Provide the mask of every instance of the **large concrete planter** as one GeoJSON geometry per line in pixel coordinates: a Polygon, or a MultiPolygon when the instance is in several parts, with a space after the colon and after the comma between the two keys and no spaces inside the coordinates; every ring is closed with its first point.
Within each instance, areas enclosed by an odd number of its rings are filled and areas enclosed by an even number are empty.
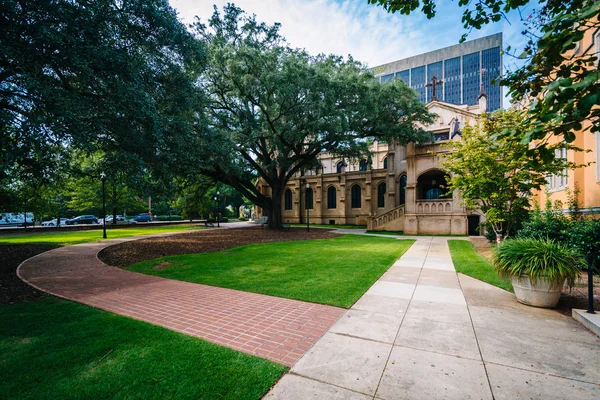
{"type": "Polygon", "coordinates": [[[564,285],[565,279],[562,279],[559,283],[549,281],[545,278],[537,278],[534,285],[533,283],[528,275],[523,275],[519,276],[512,276],[511,278],[515,294],[519,302],[528,305],[537,307],[550,308],[556,307],[559,301],[561,292],[564,285]]]}

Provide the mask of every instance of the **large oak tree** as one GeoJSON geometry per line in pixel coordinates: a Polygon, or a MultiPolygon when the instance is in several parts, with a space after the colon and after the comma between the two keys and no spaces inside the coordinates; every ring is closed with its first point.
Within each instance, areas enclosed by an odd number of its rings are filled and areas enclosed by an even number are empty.
{"type": "Polygon", "coordinates": [[[429,133],[415,127],[415,122],[428,123],[431,118],[423,104],[417,101],[414,91],[399,81],[389,84],[380,84],[363,65],[351,59],[325,55],[311,56],[307,52],[289,47],[279,33],[279,25],[270,26],[258,22],[233,5],[227,5],[222,16],[217,9],[207,23],[197,22],[195,28],[198,35],[207,42],[208,67],[201,79],[201,87],[209,98],[207,116],[209,127],[200,142],[206,154],[197,170],[233,187],[267,212],[270,228],[278,228],[281,223],[281,196],[287,182],[300,170],[316,167],[319,152],[330,152],[340,157],[355,158],[368,153],[367,139],[374,137],[404,144],[410,141],[419,142],[430,139],[429,133]],[[259,177],[272,189],[272,196],[266,196],[257,189],[256,182],[259,177]]]}

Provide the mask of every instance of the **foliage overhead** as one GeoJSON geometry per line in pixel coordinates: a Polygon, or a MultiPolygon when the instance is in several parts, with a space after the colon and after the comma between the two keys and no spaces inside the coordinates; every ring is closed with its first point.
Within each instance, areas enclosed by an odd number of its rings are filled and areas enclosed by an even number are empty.
{"type": "Polygon", "coordinates": [[[382,85],[359,63],[351,59],[324,55],[312,56],[301,50],[289,48],[279,33],[279,24],[268,26],[230,4],[224,8],[223,16],[217,9],[205,25],[200,20],[194,24],[197,35],[207,42],[208,67],[201,79],[202,88],[209,98],[207,117],[210,128],[202,143],[207,155],[198,170],[235,188],[268,213],[270,227],[279,227],[281,220],[281,196],[286,184],[297,172],[318,167],[317,155],[321,152],[330,152],[342,158],[356,158],[366,155],[368,151],[366,139],[374,137],[406,143],[410,141],[419,142],[429,139],[429,134],[415,127],[414,122],[426,123],[431,121],[425,106],[418,102],[413,91],[401,82],[382,85]],[[255,185],[258,177],[271,187],[272,197],[266,197],[255,185]]]}
{"type": "MultiPolygon", "coordinates": [[[[477,125],[465,127],[460,141],[452,141],[444,145],[454,150],[445,156],[442,167],[449,175],[448,184],[452,190],[459,190],[466,206],[471,209],[481,209],[497,235],[510,235],[519,217],[529,206],[529,201],[533,190],[538,189],[546,183],[546,175],[551,174],[562,174],[566,168],[576,166],[564,159],[556,158],[546,163],[538,163],[527,155],[528,145],[505,137],[496,138],[494,134],[509,128],[521,132],[527,128],[521,113],[515,110],[503,111],[499,110],[489,115],[483,115],[477,125]]],[[[564,143],[558,143],[551,147],[553,151],[566,147],[576,149],[564,143]]]]}
{"type": "MultiPolygon", "coordinates": [[[[523,66],[506,74],[499,83],[508,87],[513,101],[523,103],[534,99],[528,109],[529,128],[521,133],[508,129],[503,133],[521,138],[525,142],[545,139],[550,134],[561,136],[570,144],[575,138],[575,132],[589,129],[593,132],[600,132],[600,78],[598,67],[598,56],[593,49],[576,49],[585,34],[592,36],[600,27],[600,2],[592,0],[533,1],[527,0],[480,0],[475,2],[459,0],[458,5],[464,8],[462,19],[465,30],[479,29],[486,24],[500,21],[510,10],[520,10],[526,6],[537,7],[534,11],[520,18],[525,25],[523,33],[528,41],[523,50],[512,54],[525,62],[523,66]]],[[[429,18],[436,16],[436,0],[413,1],[393,0],[368,0],[369,3],[383,6],[387,11],[409,14],[419,8],[429,18]]],[[[555,155],[544,140],[528,152],[533,155],[541,156],[544,162],[555,155]]],[[[461,41],[465,40],[468,33],[464,33],[461,41]]],[[[511,54],[510,45],[505,52],[511,54]]]]}
{"type": "Polygon", "coordinates": [[[42,177],[51,175],[58,162],[74,147],[90,153],[101,150],[121,163],[120,169],[135,169],[158,174],[166,172],[166,165],[177,165],[189,155],[191,125],[196,126],[195,110],[201,101],[201,93],[196,90],[194,79],[204,66],[205,56],[202,44],[191,35],[166,0],[137,0],[127,1],[105,0],[8,0],[0,2],[0,174],[0,180],[27,179],[27,174],[42,177]]]}

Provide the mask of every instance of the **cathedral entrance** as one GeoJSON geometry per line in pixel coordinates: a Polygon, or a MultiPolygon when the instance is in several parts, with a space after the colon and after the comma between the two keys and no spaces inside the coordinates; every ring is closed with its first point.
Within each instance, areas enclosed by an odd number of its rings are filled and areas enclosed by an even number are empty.
{"type": "Polygon", "coordinates": [[[472,215],[468,216],[468,235],[471,236],[479,236],[480,234],[479,223],[480,225],[480,216],[476,215],[472,215]]]}

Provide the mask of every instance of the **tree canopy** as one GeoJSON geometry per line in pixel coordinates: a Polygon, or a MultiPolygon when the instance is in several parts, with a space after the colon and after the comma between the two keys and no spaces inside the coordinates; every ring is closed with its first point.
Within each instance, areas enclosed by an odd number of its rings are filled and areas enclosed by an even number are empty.
{"type": "Polygon", "coordinates": [[[177,167],[179,158],[188,158],[191,126],[199,124],[195,115],[202,94],[196,88],[194,79],[204,66],[205,56],[202,43],[195,38],[178,19],[167,0],[136,0],[128,1],[106,0],[7,0],[0,2],[0,182],[12,179],[24,179],[22,174],[50,175],[64,154],[72,149],[82,149],[89,153],[101,150],[122,170],[130,169],[158,174],[169,171],[166,165],[177,167]]]}
{"type": "Polygon", "coordinates": [[[198,21],[195,25],[196,33],[207,43],[208,67],[201,79],[201,86],[208,98],[207,117],[209,128],[203,136],[202,147],[207,151],[198,171],[233,187],[267,212],[270,227],[279,227],[281,223],[281,195],[286,184],[299,170],[317,167],[317,155],[321,152],[329,152],[344,158],[355,158],[368,152],[366,139],[373,137],[403,143],[430,140],[429,133],[414,126],[416,122],[427,123],[432,120],[425,106],[416,100],[415,93],[402,82],[381,85],[363,65],[351,59],[324,55],[312,56],[301,50],[290,48],[279,34],[279,24],[267,26],[231,4],[225,7],[223,15],[216,9],[212,17],[205,23],[198,21]],[[272,195],[267,197],[256,188],[256,178],[264,180],[271,188],[272,195]]]}
{"type": "MultiPolygon", "coordinates": [[[[552,158],[553,152],[543,140],[550,134],[561,136],[566,142],[571,143],[575,138],[575,132],[584,129],[600,133],[600,83],[598,65],[598,56],[593,49],[584,54],[584,49],[575,51],[584,34],[593,35],[600,27],[600,2],[592,0],[533,1],[527,0],[481,0],[474,2],[459,0],[458,5],[464,8],[462,22],[466,30],[479,29],[486,24],[500,21],[510,10],[518,10],[527,5],[537,8],[520,17],[525,26],[523,33],[528,39],[526,46],[513,54],[524,61],[523,66],[506,74],[499,83],[508,87],[513,101],[530,104],[528,108],[528,129],[519,133],[508,128],[504,134],[516,136],[527,142],[538,141],[536,147],[529,150],[530,155],[540,156],[544,162],[552,158]],[[583,121],[591,122],[587,127],[583,121]]],[[[436,16],[436,1],[368,0],[372,4],[378,4],[388,11],[409,14],[419,8],[429,19],[436,16]]],[[[509,55],[512,50],[509,46],[506,50],[509,55]]],[[[463,35],[461,41],[465,40],[468,32],[463,35]]]]}

